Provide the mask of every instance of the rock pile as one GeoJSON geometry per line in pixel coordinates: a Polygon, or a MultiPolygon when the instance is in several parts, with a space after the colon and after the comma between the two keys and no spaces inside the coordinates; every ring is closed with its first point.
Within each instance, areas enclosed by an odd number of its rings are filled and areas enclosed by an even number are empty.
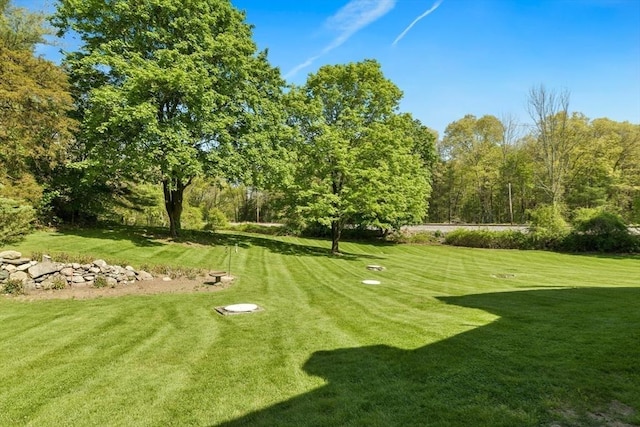
{"type": "Polygon", "coordinates": [[[107,286],[111,286],[132,284],[137,281],[154,279],[152,275],[142,270],[136,270],[130,266],[123,267],[116,265],[109,265],[103,260],[98,259],[89,264],[51,262],[51,258],[44,256],[41,262],[22,257],[22,253],[15,251],[2,251],[0,255],[0,286],[10,280],[18,280],[23,282],[26,289],[49,289],[60,283],[75,287],[93,286],[97,277],[104,277],[107,286]]]}

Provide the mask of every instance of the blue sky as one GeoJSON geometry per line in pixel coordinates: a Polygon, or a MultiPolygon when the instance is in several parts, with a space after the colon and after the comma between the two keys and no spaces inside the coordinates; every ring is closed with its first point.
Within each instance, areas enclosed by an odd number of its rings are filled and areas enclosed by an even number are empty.
{"type": "MultiPolygon", "coordinates": [[[[308,74],[325,64],[339,64],[373,58],[381,62],[384,74],[404,91],[401,111],[409,112],[442,135],[447,124],[469,114],[502,116],[510,113],[524,123],[530,121],[526,109],[527,93],[532,86],[543,84],[550,89],[568,89],[571,94],[570,110],[581,112],[591,118],[608,117],[614,120],[640,123],[640,0],[249,0],[231,0],[236,7],[246,12],[248,22],[254,25],[254,39],[261,49],[267,48],[272,64],[279,67],[290,83],[303,84],[308,74]],[[429,14],[418,21],[404,34],[412,22],[431,9],[429,14]]],[[[52,0],[16,0],[17,5],[41,9],[52,0]]],[[[40,50],[43,55],[56,61],[58,48],[40,50]]],[[[72,43],[63,41],[61,46],[69,48],[72,43]]]]}

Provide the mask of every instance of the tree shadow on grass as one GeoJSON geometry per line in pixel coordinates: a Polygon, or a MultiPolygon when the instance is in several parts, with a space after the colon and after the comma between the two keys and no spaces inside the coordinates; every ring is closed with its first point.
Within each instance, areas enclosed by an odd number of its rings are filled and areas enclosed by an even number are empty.
{"type": "Polygon", "coordinates": [[[61,229],[60,233],[64,235],[73,235],[81,237],[129,241],[138,246],[143,247],[160,246],[170,243],[195,244],[207,246],[224,246],[246,248],[253,246],[263,247],[271,252],[285,255],[304,256],[336,257],[347,260],[370,259],[381,259],[372,255],[343,252],[339,255],[333,255],[328,248],[317,246],[292,243],[279,240],[275,237],[270,237],[238,232],[217,233],[204,231],[184,230],[179,238],[175,239],[171,238],[167,229],[156,227],[118,226],[111,227],[86,229],[80,228],[61,229]]]}
{"type": "Polygon", "coordinates": [[[165,245],[166,243],[158,240],[154,235],[147,232],[147,229],[137,227],[115,226],[107,226],[103,228],[89,228],[65,227],[58,230],[59,235],[70,235],[87,238],[103,239],[121,241],[128,241],[132,243],[136,246],[145,247],[155,247],[165,245]]]}
{"type": "Polygon", "coordinates": [[[345,425],[380,426],[571,426],[594,425],[627,426],[640,422],[640,288],[584,288],[576,289],[522,291],[439,298],[446,303],[488,311],[501,317],[494,322],[414,350],[404,350],[383,345],[315,352],[302,368],[309,374],[322,377],[328,382],[325,386],[222,425],[227,426],[322,426],[345,425]]]}
{"type": "Polygon", "coordinates": [[[608,253],[568,253],[568,255],[571,255],[585,257],[606,259],[621,260],[635,260],[640,261],[640,254],[618,254],[612,253],[614,254],[608,253]]]}

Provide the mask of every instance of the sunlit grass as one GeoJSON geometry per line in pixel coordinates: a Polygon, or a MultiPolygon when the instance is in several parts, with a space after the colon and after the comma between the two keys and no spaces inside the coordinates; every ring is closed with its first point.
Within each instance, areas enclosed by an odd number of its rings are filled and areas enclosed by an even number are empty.
{"type": "Polygon", "coordinates": [[[26,253],[33,251],[86,255],[135,265],[167,265],[226,270],[231,256],[231,270],[238,278],[232,287],[216,293],[137,296],[89,300],[21,302],[8,297],[0,300],[0,425],[359,425],[520,426],[600,424],[593,414],[603,414],[621,422],[639,423],[640,397],[640,309],[640,259],[428,246],[342,243],[343,257],[328,256],[329,241],[235,233],[196,236],[175,243],[154,232],[127,228],[35,234],[15,248],[26,253]],[[221,317],[212,308],[241,301],[259,304],[264,310],[258,313],[221,317]],[[366,286],[360,282],[370,277],[382,281],[380,286],[366,286]],[[367,271],[366,264],[382,264],[385,272],[367,271]]]}

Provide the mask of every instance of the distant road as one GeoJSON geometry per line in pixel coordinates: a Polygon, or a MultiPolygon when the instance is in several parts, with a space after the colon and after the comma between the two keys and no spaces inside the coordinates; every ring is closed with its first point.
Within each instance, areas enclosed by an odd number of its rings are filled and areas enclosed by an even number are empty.
{"type": "MultiPolygon", "coordinates": [[[[477,224],[473,225],[463,224],[423,224],[425,225],[406,226],[401,229],[413,232],[419,232],[423,231],[432,232],[438,231],[445,233],[453,231],[457,229],[476,230],[505,231],[505,230],[524,231],[524,232],[528,231],[528,225],[489,224],[477,224]]],[[[629,227],[629,231],[633,234],[640,235],[640,227],[629,227]]]]}
{"type": "MultiPolygon", "coordinates": [[[[447,233],[457,229],[476,230],[505,231],[506,230],[522,231],[527,232],[529,227],[527,225],[489,224],[476,224],[472,225],[466,224],[439,224],[434,223],[430,224],[427,224],[402,227],[402,230],[413,232],[432,232],[439,231],[443,233],[447,233]]],[[[629,227],[630,232],[637,235],[640,235],[640,227],[636,226],[637,227],[629,227]]],[[[280,226],[283,224],[275,223],[259,223],[259,225],[266,226],[280,226]]]]}
{"type": "Polygon", "coordinates": [[[432,232],[439,231],[443,233],[447,233],[457,229],[474,230],[507,231],[505,230],[524,231],[528,231],[528,225],[483,224],[476,224],[472,225],[464,224],[437,224],[427,224],[410,226],[406,226],[401,229],[412,232],[432,232]]]}

